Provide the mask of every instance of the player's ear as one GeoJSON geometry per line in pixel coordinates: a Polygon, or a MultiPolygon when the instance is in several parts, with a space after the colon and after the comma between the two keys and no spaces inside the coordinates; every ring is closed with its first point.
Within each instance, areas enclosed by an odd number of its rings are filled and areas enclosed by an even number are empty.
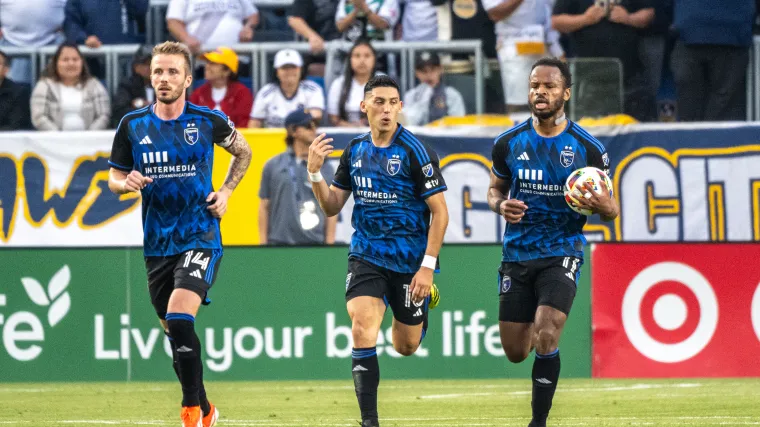
{"type": "Polygon", "coordinates": [[[365,114],[367,113],[366,103],[363,99],[360,103],[360,111],[365,114]]]}
{"type": "Polygon", "coordinates": [[[186,77],[184,88],[187,89],[190,87],[191,87],[193,79],[192,73],[188,73],[186,77]]]}
{"type": "Polygon", "coordinates": [[[568,87],[564,89],[563,98],[565,102],[569,101],[569,100],[571,96],[571,89],[568,87]]]}

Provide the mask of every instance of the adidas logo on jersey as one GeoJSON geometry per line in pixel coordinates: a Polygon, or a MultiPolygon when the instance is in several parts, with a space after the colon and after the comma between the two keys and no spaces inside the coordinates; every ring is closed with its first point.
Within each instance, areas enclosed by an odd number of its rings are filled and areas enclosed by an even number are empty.
{"type": "Polygon", "coordinates": [[[527,152],[523,152],[519,157],[518,155],[518,160],[522,160],[526,161],[530,160],[528,155],[527,152]]]}
{"type": "Polygon", "coordinates": [[[355,168],[360,168],[362,167],[362,163],[360,158],[359,160],[352,165],[355,168]]]}
{"type": "Polygon", "coordinates": [[[519,179],[523,180],[538,181],[543,181],[543,170],[523,169],[518,170],[519,179]]]}
{"type": "Polygon", "coordinates": [[[162,151],[160,152],[143,152],[142,155],[144,164],[155,164],[168,163],[168,151],[162,151]]]}
{"type": "Polygon", "coordinates": [[[190,276],[202,279],[203,278],[199,270],[194,270],[190,275],[190,276]]]}
{"type": "Polygon", "coordinates": [[[358,372],[367,371],[369,370],[360,365],[356,365],[358,366],[354,367],[352,371],[354,372],[358,372]]]}
{"type": "Polygon", "coordinates": [[[141,140],[139,144],[142,145],[151,145],[152,143],[152,141],[148,135],[141,140]]]}

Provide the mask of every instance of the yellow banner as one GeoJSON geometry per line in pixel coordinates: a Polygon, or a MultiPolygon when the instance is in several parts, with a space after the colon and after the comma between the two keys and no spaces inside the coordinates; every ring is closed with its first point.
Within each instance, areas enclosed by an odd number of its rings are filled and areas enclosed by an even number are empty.
{"type": "MultiPolygon", "coordinates": [[[[265,163],[274,156],[286,150],[285,140],[286,134],[284,129],[239,129],[250,145],[253,155],[248,172],[237,188],[230,199],[228,210],[221,223],[221,228],[224,245],[259,245],[258,219],[259,199],[258,195],[261,183],[261,175],[265,163]]],[[[223,183],[228,170],[231,157],[224,149],[216,147],[214,160],[213,175],[214,188],[219,188],[223,183]]]]}

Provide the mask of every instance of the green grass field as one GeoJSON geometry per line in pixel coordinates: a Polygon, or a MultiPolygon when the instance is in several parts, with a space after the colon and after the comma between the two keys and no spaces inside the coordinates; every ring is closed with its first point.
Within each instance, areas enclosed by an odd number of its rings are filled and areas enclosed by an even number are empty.
{"type": "MultiPolygon", "coordinates": [[[[733,426],[760,425],[760,379],[652,381],[648,380],[613,381],[564,379],[560,381],[549,426],[733,426]]],[[[30,383],[0,385],[0,425],[39,426],[179,426],[179,389],[176,383],[30,383]]],[[[440,426],[527,427],[530,411],[530,383],[526,380],[438,381],[382,381],[379,396],[382,427],[440,426]]],[[[228,382],[207,384],[209,395],[221,410],[220,426],[357,426],[358,412],[351,379],[344,381],[287,382],[228,382]]]]}

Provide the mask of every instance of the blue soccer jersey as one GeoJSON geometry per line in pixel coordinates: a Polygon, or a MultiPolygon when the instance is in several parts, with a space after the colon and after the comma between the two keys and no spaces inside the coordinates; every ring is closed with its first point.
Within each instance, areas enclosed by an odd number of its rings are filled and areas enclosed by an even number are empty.
{"type": "Polygon", "coordinates": [[[121,120],[115,136],[109,164],[113,167],[126,172],[134,170],[154,180],[142,190],[142,212],[145,256],[168,256],[199,248],[222,249],[219,219],[213,217],[207,208],[206,198],[213,191],[212,176],[214,145],[229,146],[234,138],[234,126],[222,112],[186,103],[185,109],[180,117],[175,120],[164,121],[155,114],[151,106],[129,113],[121,120]]]}
{"type": "Polygon", "coordinates": [[[564,199],[564,184],[570,174],[580,168],[591,166],[604,170],[609,174],[609,157],[601,143],[575,123],[568,120],[565,130],[557,137],[547,138],[538,135],[530,119],[497,137],[492,151],[493,173],[510,184],[510,197],[524,202],[528,207],[521,221],[515,224],[506,223],[503,244],[503,262],[514,262],[558,256],[571,256],[583,259],[583,247],[586,242],[581,230],[586,222],[586,217],[571,210],[564,199]]]}
{"type": "Polygon", "coordinates": [[[399,273],[414,273],[418,271],[426,250],[430,220],[430,211],[424,199],[447,189],[439,168],[439,161],[435,152],[416,138],[413,134],[399,125],[390,145],[382,148],[374,146],[369,133],[354,138],[343,152],[333,183],[336,187],[353,192],[355,204],[352,216],[353,233],[350,246],[350,255],[399,273]]]}

